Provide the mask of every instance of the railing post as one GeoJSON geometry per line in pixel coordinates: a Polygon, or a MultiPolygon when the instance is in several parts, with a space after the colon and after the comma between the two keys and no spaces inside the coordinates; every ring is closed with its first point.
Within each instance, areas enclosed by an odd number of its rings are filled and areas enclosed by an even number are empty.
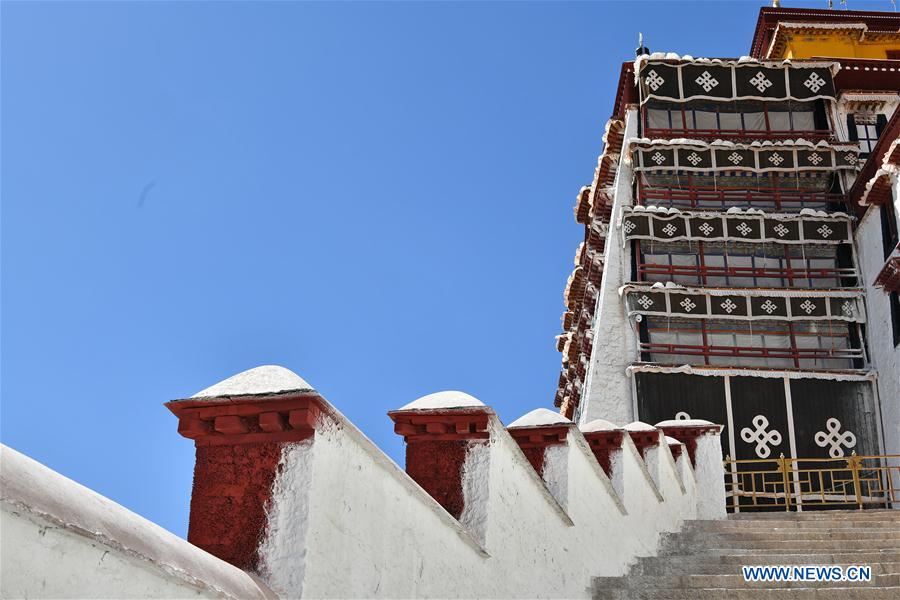
{"type": "Polygon", "coordinates": [[[860,511],[862,508],[862,499],[859,474],[859,464],[860,460],[856,453],[855,449],[847,461],[847,462],[852,474],[857,506],[860,511]]]}
{"type": "Polygon", "coordinates": [[[782,474],[783,484],[785,496],[785,510],[790,512],[791,500],[791,488],[788,465],[788,461],[785,457],[783,453],[781,453],[778,460],[779,468],[782,474]]]}

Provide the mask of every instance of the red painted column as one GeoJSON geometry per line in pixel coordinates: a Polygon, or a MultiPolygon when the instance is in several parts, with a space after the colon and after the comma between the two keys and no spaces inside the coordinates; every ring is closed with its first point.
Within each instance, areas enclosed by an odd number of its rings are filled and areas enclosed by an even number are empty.
{"type": "Polygon", "coordinates": [[[687,450],[692,463],[696,468],[696,460],[697,442],[698,438],[711,434],[719,435],[724,426],[698,419],[692,419],[690,420],[667,420],[656,424],[656,427],[663,431],[665,435],[673,438],[683,443],[687,450]]]}
{"type": "Polygon", "coordinates": [[[543,472],[545,451],[548,447],[565,444],[567,435],[570,425],[544,425],[540,426],[519,427],[509,426],[507,430],[520,447],[532,466],[540,476],[543,472]]]}
{"type": "Polygon", "coordinates": [[[445,392],[423,398],[399,410],[387,413],[395,424],[395,432],[404,437],[406,444],[406,471],[414,480],[453,516],[459,520],[464,508],[464,497],[462,484],[463,468],[471,444],[489,440],[488,422],[491,410],[470,396],[456,392],[445,392]],[[458,403],[464,406],[438,406],[441,402],[428,402],[435,397],[442,397],[452,393],[461,399],[458,403]]]}
{"type": "Polygon", "coordinates": [[[599,419],[586,424],[581,429],[582,433],[599,464],[609,478],[613,478],[612,465],[612,457],[614,453],[620,451],[624,437],[626,431],[607,421],[599,419]]]}
{"type": "Polygon", "coordinates": [[[646,458],[647,451],[660,445],[660,430],[653,426],[639,421],[636,421],[625,426],[624,428],[628,433],[639,452],[642,458],[646,458]]]}
{"type": "Polygon", "coordinates": [[[197,398],[172,401],[165,405],[179,418],[178,433],[195,441],[196,456],[187,541],[242,569],[255,571],[258,560],[257,550],[266,528],[266,510],[284,446],[313,437],[318,415],[323,409],[320,396],[312,390],[197,398]]]}

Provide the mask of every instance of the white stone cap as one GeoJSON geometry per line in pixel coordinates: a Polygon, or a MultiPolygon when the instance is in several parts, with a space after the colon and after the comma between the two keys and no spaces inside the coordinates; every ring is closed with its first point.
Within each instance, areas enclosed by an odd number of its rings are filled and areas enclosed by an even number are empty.
{"type": "Polygon", "coordinates": [[[584,433],[615,431],[622,431],[621,427],[614,424],[609,421],[602,419],[596,419],[580,426],[580,430],[584,433]]]}
{"type": "Polygon", "coordinates": [[[84,537],[122,552],[145,564],[145,569],[159,571],[166,577],[173,577],[198,587],[207,595],[237,598],[274,598],[275,594],[257,582],[242,570],[212,555],[103,496],[69,479],[13,449],[0,444],[0,487],[3,503],[52,523],[71,534],[84,537]]]}
{"type": "Polygon", "coordinates": [[[665,440],[668,445],[682,445],[684,444],[680,441],[674,438],[669,436],[665,436],[665,440]]]}
{"type": "Polygon", "coordinates": [[[624,426],[625,431],[654,431],[658,429],[655,426],[639,421],[635,421],[624,426]]]}
{"type": "Polygon", "coordinates": [[[715,426],[712,422],[700,419],[678,419],[674,420],[668,420],[662,421],[656,424],[657,428],[667,427],[690,426],[715,426]]]}
{"type": "Polygon", "coordinates": [[[266,365],[247,370],[232,376],[191,396],[191,400],[237,396],[246,396],[267,395],[293,391],[310,391],[314,390],[306,381],[287,368],[275,365],[266,365]]]}
{"type": "Polygon", "coordinates": [[[460,391],[443,391],[424,396],[398,409],[402,411],[407,410],[430,410],[464,408],[487,408],[486,405],[476,398],[470,395],[460,391]]]}
{"type": "Polygon", "coordinates": [[[515,428],[535,427],[555,425],[571,425],[572,421],[566,418],[557,412],[544,408],[538,408],[529,412],[517,419],[507,426],[508,429],[515,428]]]}

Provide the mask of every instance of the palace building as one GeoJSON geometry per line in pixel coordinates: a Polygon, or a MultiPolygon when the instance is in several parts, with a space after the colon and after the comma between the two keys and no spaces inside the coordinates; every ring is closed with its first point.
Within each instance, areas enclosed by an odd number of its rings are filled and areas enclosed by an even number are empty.
{"type": "Polygon", "coordinates": [[[563,414],[582,424],[601,417],[616,422],[702,419],[724,424],[722,454],[739,459],[840,457],[900,453],[900,259],[898,241],[900,95],[900,17],[897,13],[775,8],[761,8],[749,55],[738,58],[698,58],[638,48],[636,59],[623,65],[594,180],[578,193],[574,217],[585,229],[565,291],[564,333],[557,338],[563,364],[555,402],[563,414]]]}

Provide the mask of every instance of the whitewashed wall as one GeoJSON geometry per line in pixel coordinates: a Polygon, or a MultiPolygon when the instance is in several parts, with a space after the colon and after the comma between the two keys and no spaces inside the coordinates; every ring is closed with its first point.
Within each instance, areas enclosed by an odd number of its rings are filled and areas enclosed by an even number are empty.
{"type": "MultiPolygon", "coordinates": [[[[883,247],[879,207],[873,206],[868,209],[856,231],[856,243],[862,282],[866,289],[868,346],[871,364],[878,372],[877,386],[884,436],[884,451],[888,454],[900,454],[900,347],[895,347],[893,343],[889,296],[882,290],[872,285],[885,262],[883,247]]],[[[900,181],[895,177],[893,183],[893,196],[895,204],[895,216],[900,210],[900,181]]]]}
{"type": "Polygon", "coordinates": [[[272,594],[245,572],[199,549],[182,539],[105,498],[9,448],[0,447],[0,488],[2,495],[0,506],[0,598],[272,598],[272,594]]]}
{"type": "Polygon", "coordinates": [[[626,369],[637,357],[637,337],[626,315],[625,303],[620,299],[618,291],[622,284],[630,280],[631,270],[631,247],[622,243],[622,233],[619,227],[623,207],[633,205],[632,188],[633,170],[626,160],[628,139],[637,137],[638,113],[636,107],[626,110],[623,148],[616,177],[610,228],[605,244],[604,255],[604,271],[598,296],[593,329],[593,347],[577,417],[579,424],[601,418],[622,424],[635,420],[632,390],[633,380],[626,375],[626,369]]]}
{"type": "Polygon", "coordinates": [[[655,554],[659,533],[679,530],[683,520],[696,518],[699,492],[687,456],[676,464],[667,446],[660,447],[655,485],[631,440],[626,436],[619,466],[623,471],[624,493],[620,500],[579,431],[573,427],[564,446],[553,450],[549,458],[567,470],[564,478],[557,471],[555,497],[496,417],[490,417],[490,440],[472,443],[464,468],[463,486],[467,506],[459,523],[338,412],[330,410],[319,424],[314,441],[296,445],[287,454],[276,482],[270,512],[276,523],[261,548],[265,582],[282,597],[588,597],[591,576],[624,574],[635,557],[655,554]],[[564,494],[557,488],[564,480],[567,486],[564,494]],[[565,507],[555,498],[564,496],[565,507]]]}

